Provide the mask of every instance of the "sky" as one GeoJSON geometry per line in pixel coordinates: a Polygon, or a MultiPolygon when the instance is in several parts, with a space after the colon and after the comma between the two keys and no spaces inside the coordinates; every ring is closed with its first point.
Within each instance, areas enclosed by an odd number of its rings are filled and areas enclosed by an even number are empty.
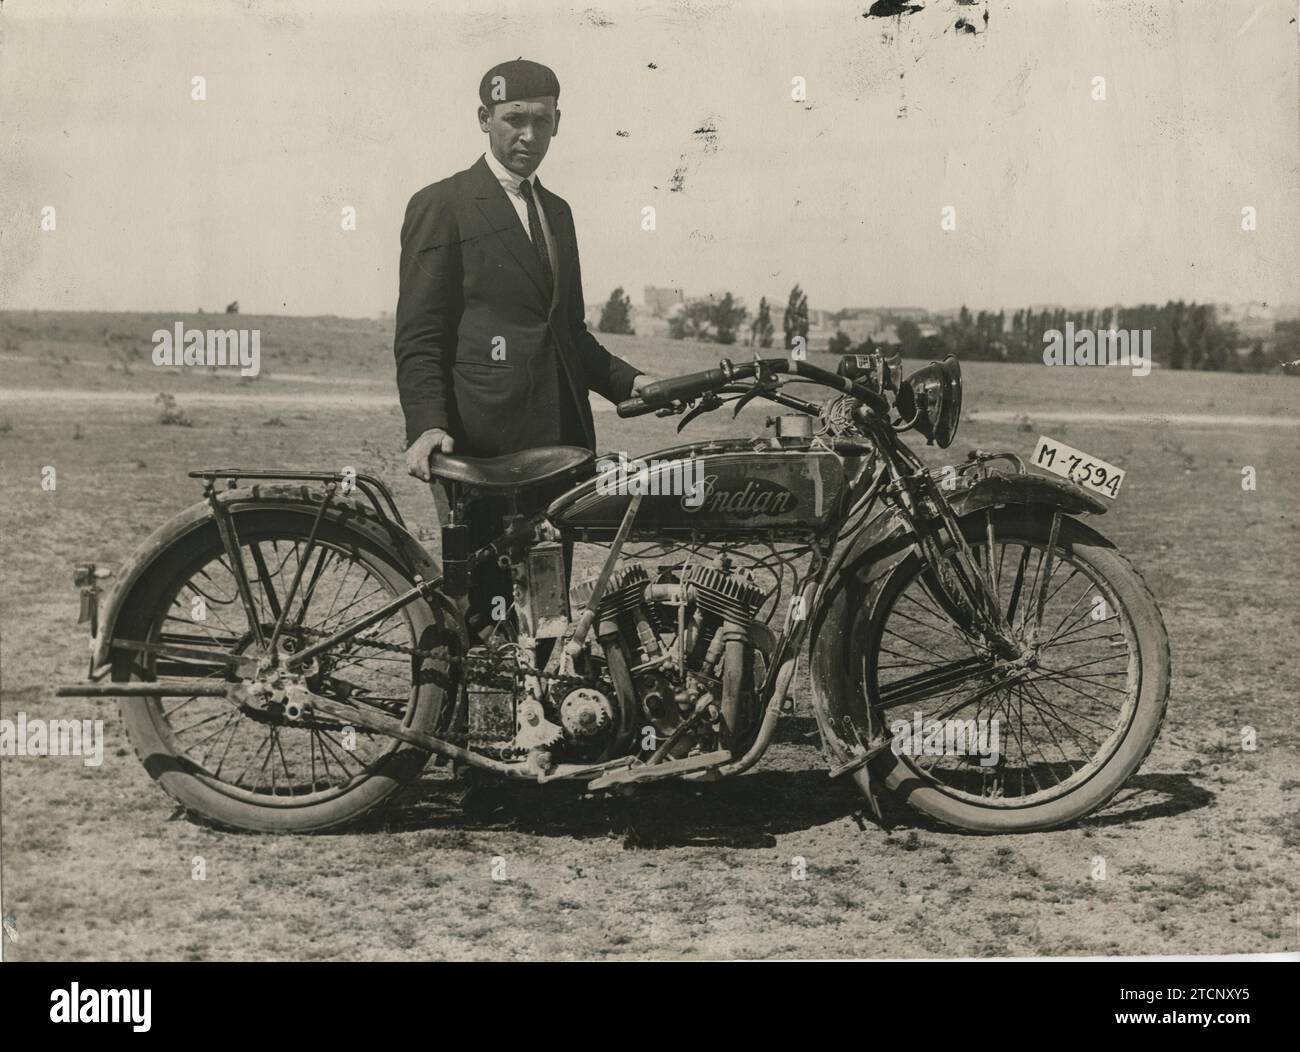
{"type": "Polygon", "coordinates": [[[562,124],[538,176],[573,207],[589,305],[623,285],[639,303],[644,285],[782,298],[797,281],[815,308],[893,305],[935,308],[1188,301],[1300,301],[1300,82],[1295,0],[988,0],[913,0],[922,10],[893,18],[866,15],[872,1],[599,3],[217,2],[7,0],[0,24],[0,308],[179,311],[218,310],[236,298],[245,312],[376,316],[396,306],[399,231],[406,202],[419,187],[470,166],[487,146],[475,119],[478,80],[493,63],[522,55],[551,65],[560,79],[562,124]],[[192,99],[192,77],[205,77],[206,100],[192,99]],[[342,208],[356,209],[356,230],[342,230],[342,208]],[[1255,231],[1242,230],[1242,208],[1255,208],[1255,231]],[[955,209],[956,229],[943,230],[944,208],[955,209]],[[645,207],[655,208],[655,229],[642,229],[645,207]],[[795,77],[806,82],[806,98],[792,98],[795,77]],[[52,206],[56,229],[41,227],[52,206]]]}

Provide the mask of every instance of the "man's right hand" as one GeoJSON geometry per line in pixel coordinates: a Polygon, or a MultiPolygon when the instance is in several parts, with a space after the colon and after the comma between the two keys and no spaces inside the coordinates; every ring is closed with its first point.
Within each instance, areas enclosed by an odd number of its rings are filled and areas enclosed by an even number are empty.
{"type": "Polygon", "coordinates": [[[432,478],[429,468],[429,457],[435,452],[452,453],[454,449],[454,438],[441,428],[432,428],[421,434],[406,450],[406,459],[408,474],[427,482],[432,478]]]}

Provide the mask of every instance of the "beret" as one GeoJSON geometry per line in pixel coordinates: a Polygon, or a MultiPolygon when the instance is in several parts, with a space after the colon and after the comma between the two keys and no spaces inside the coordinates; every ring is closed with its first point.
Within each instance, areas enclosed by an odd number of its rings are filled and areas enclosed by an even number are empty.
{"type": "Polygon", "coordinates": [[[553,96],[558,100],[560,88],[557,77],[551,69],[544,65],[520,58],[498,64],[487,71],[480,82],[479,97],[482,104],[490,108],[493,103],[547,96],[553,96]]]}

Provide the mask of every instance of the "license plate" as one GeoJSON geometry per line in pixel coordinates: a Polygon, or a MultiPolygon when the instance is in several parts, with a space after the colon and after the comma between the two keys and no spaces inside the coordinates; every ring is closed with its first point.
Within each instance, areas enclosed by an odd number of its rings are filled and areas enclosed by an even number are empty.
{"type": "Polygon", "coordinates": [[[1032,459],[1032,464],[1063,477],[1085,488],[1113,499],[1117,497],[1125,474],[1124,470],[1063,443],[1040,435],[1032,459]]]}

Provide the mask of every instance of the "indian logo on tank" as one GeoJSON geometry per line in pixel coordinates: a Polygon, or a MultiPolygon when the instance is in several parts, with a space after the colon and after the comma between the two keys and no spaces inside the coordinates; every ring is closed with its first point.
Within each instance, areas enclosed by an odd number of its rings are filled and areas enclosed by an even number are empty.
{"type": "Polygon", "coordinates": [[[692,506],[682,500],[681,509],[689,513],[695,513],[702,510],[708,513],[721,513],[743,518],[778,515],[790,512],[798,503],[794,493],[782,486],[766,480],[752,479],[745,481],[743,486],[724,488],[718,485],[718,475],[711,475],[704,478],[704,498],[692,506]]]}

